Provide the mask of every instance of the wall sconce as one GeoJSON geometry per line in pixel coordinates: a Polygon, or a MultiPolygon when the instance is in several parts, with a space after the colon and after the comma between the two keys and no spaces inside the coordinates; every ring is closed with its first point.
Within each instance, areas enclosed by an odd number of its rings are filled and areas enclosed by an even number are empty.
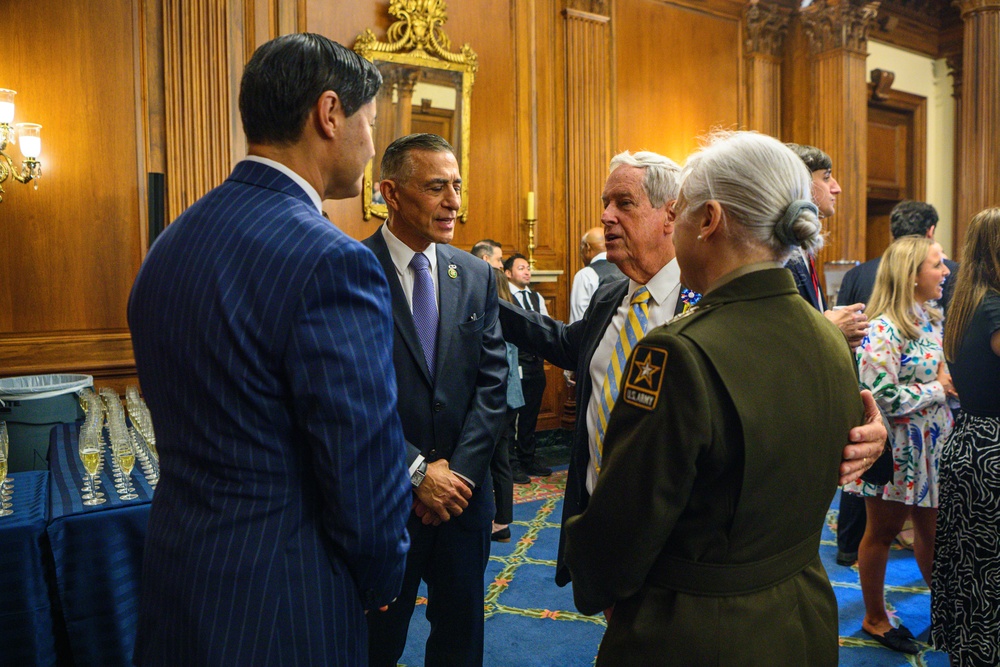
{"type": "Polygon", "coordinates": [[[32,180],[36,181],[34,187],[37,191],[38,186],[37,179],[41,178],[41,169],[39,159],[41,143],[40,135],[41,125],[30,123],[19,123],[12,126],[14,115],[14,98],[16,91],[0,88],[0,203],[4,194],[3,183],[10,177],[21,183],[26,184],[32,180]],[[6,151],[8,144],[14,145],[20,139],[23,158],[20,170],[16,169],[13,160],[6,151]]]}

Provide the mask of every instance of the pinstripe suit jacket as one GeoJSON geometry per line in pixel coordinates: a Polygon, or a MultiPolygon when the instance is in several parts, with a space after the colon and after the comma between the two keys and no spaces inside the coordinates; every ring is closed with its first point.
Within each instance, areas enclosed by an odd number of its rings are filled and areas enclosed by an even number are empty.
{"type": "Polygon", "coordinates": [[[239,163],[227,181],[190,207],[156,240],[140,270],[130,297],[129,318],[138,373],[156,424],[163,473],[152,506],[145,551],[135,663],[142,665],[362,665],[367,661],[367,632],[363,609],[388,603],[399,592],[409,540],[404,527],[411,503],[392,363],[392,315],[386,278],[371,253],[323,219],[304,191],[284,174],[263,164],[247,161],[239,163]]]}

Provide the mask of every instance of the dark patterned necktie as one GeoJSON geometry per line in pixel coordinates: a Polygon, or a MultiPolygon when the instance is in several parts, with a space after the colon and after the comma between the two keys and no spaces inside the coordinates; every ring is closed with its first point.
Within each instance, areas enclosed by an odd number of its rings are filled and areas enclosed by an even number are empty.
{"type": "Polygon", "coordinates": [[[438,313],[433,282],[430,270],[430,260],[422,253],[415,253],[409,265],[414,273],[414,277],[412,297],[412,311],[415,325],[424,353],[425,358],[431,377],[434,377],[436,354],[436,336],[438,324],[438,313]]]}

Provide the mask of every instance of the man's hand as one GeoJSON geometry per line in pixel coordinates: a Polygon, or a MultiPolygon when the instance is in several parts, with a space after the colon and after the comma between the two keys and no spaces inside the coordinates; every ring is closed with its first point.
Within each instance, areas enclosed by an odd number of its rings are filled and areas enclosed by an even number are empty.
{"type": "Polygon", "coordinates": [[[436,517],[439,521],[447,521],[454,516],[460,516],[468,504],[468,499],[472,496],[472,491],[466,483],[451,471],[447,460],[440,459],[428,464],[425,477],[421,484],[415,490],[418,501],[429,512],[421,515],[419,505],[414,508],[425,524],[431,524],[436,517]]]}
{"type": "Polygon", "coordinates": [[[825,311],[824,316],[841,330],[845,336],[852,350],[857,348],[868,332],[868,318],[863,312],[865,305],[860,302],[852,305],[825,311]]]}
{"type": "Polygon", "coordinates": [[[413,510],[424,525],[440,525],[442,521],[437,515],[427,508],[427,506],[418,499],[414,499],[413,510]]]}
{"type": "Polygon", "coordinates": [[[888,434],[880,412],[870,391],[862,390],[861,395],[865,408],[865,424],[851,429],[849,436],[851,441],[844,449],[842,463],[840,467],[840,485],[848,484],[856,480],[875,463],[885,447],[888,434]]]}

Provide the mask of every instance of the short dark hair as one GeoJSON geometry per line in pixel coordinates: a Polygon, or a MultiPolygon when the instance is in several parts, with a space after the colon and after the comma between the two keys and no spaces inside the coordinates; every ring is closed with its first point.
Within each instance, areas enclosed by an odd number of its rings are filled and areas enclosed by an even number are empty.
{"type": "Polygon", "coordinates": [[[784,144],[795,153],[806,165],[810,172],[814,172],[818,170],[832,170],[832,161],[829,155],[817,147],[792,143],[784,144]]]}
{"type": "Polygon", "coordinates": [[[939,217],[935,208],[928,203],[908,200],[904,200],[895,206],[890,213],[890,230],[894,239],[912,235],[925,236],[931,227],[938,223],[939,217]]]}
{"type": "Polygon", "coordinates": [[[470,253],[479,258],[483,258],[493,253],[494,249],[503,247],[500,243],[491,239],[484,239],[473,245],[470,253]]]}
{"type": "Polygon", "coordinates": [[[257,48],[245,68],[240,84],[239,105],[244,132],[249,143],[287,145],[299,139],[311,109],[325,91],[332,90],[338,95],[345,115],[349,117],[374,98],[382,83],[382,76],[374,64],[339,44],[323,36],[311,33],[296,33],[282,36],[269,41],[257,48]]]}
{"type": "Polygon", "coordinates": [[[518,259],[522,259],[528,261],[524,255],[520,253],[514,253],[507,258],[504,262],[504,271],[511,271],[514,263],[518,259]]]}
{"type": "Polygon", "coordinates": [[[455,150],[448,141],[438,135],[426,133],[417,133],[401,137],[393,141],[386,149],[381,160],[380,171],[380,180],[404,181],[409,178],[411,170],[410,153],[415,150],[423,150],[435,152],[450,152],[454,156],[455,150]]]}

